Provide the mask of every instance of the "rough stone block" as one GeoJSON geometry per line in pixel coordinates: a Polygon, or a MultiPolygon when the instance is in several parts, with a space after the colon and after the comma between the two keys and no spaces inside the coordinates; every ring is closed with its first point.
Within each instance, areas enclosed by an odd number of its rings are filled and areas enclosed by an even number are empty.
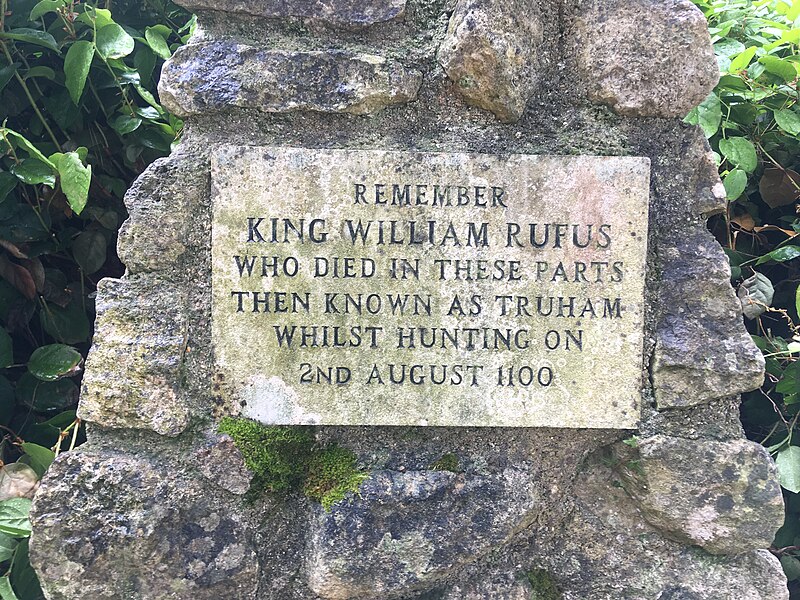
{"type": "Polygon", "coordinates": [[[189,410],[180,392],[181,368],[187,341],[184,293],[163,282],[156,284],[151,280],[118,280],[104,279],[98,286],[96,330],[87,362],[78,414],[82,419],[105,427],[147,429],[163,435],[174,436],[182,432],[189,422],[189,410]]]}
{"type": "Polygon", "coordinates": [[[460,0],[450,20],[446,37],[440,48],[438,59],[458,91],[469,103],[492,112],[503,122],[515,122],[521,117],[528,99],[535,89],[538,81],[536,70],[538,65],[537,48],[542,39],[542,25],[534,12],[535,7],[519,0],[460,0]]]}
{"type": "Polygon", "coordinates": [[[164,66],[159,86],[160,98],[167,109],[181,117],[212,112],[229,110],[235,107],[256,109],[265,112],[311,111],[327,113],[371,114],[393,105],[403,104],[415,99],[422,80],[421,72],[405,68],[397,62],[379,56],[334,50],[326,51],[292,51],[261,48],[228,41],[214,41],[181,47],[164,66]]]}
{"type": "Polygon", "coordinates": [[[382,471],[373,473],[361,486],[358,497],[334,506],[331,513],[318,509],[311,524],[306,568],[310,587],[317,595],[329,600],[351,600],[371,598],[395,598],[427,586],[502,544],[534,518],[541,503],[541,490],[524,472],[509,468],[496,477],[466,476],[445,471],[411,472],[382,471]]]}
{"type": "Polygon", "coordinates": [[[642,511],[645,518],[666,535],[679,541],[700,546],[712,554],[734,554],[768,547],[784,518],[783,500],[775,466],[767,451],[760,444],[740,439],[723,442],[711,440],[691,440],[661,435],[656,435],[639,441],[640,456],[635,467],[627,471],[628,483],[626,487],[642,511]]]}
{"type": "Polygon", "coordinates": [[[580,10],[573,32],[579,73],[586,84],[591,101],[609,105],[618,114],[634,116],[682,117],[703,100],[718,82],[719,74],[705,18],[700,10],[688,0],[586,0],[580,10]]]}
{"type": "Polygon", "coordinates": [[[233,439],[226,435],[222,435],[217,439],[205,445],[194,453],[195,462],[203,475],[211,482],[232,493],[239,495],[245,494],[248,490],[254,474],[246,467],[242,454],[234,443],[233,439]]]}
{"type": "Polygon", "coordinates": [[[80,598],[99,600],[189,600],[250,600],[256,597],[259,566],[242,523],[225,502],[216,502],[205,486],[185,480],[178,474],[144,459],[129,455],[77,451],[61,455],[47,473],[43,490],[36,497],[31,516],[35,532],[31,539],[30,554],[32,563],[42,576],[43,589],[49,600],[73,600],[80,598]]]}
{"type": "Polygon", "coordinates": [[[763,381],[764,360],[741,323],[741,306],[730,285],[730,272],[726,257],[717,243],[705,229],[697,228],[693,231],[687,231],[677,236],[673,246],[664,245],[657,250],[661,263],[661,305],[663,314],[657,327],[655,349],[651,369],[653,383],[658,409],[690,406],[757,388],[763,381]]]}
{"type": "Polygon", "coordinates": [[[180,258],[186,250],[186,231],[192,206],[199,198],[203,198],[208,179],[204,165],[196,160],[188,160],[173,156],[158,160],[149,166],[126,193],[125,200],[129,216],[120,229],[118,241],[118,254],[130,273],[135,273],[170,270],[176,267],[180,258]]]}
{"type": "Polygon", "coordinates": [[[351,29],[362,28],[375,24],[394,20],[403,16],[405,10],[406,0],[317,0],[312,2],[302,0],[178,0],[179,4],[192,11],[205,10],[214,10],[272,18],[299,17],[341,28],[351,29]]]}

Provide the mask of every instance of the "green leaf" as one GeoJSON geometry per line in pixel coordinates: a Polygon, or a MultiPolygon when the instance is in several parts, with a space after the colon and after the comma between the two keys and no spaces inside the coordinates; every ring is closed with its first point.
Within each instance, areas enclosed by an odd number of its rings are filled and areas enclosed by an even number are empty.
{"type": "Polygon", "coordinates": [[[52,168],[46,164],[34,158],[28,158],[19,163],[11,166],[11,172],[20,180],[24,183],[29,185],[44,184],[50,187],[55,187],[56,177],[52,168]]]}
{"type": "Polygon", "coordinates": [[[800,317],[800,285],[798,285],[795,295],[795,305],[796,311],[799,317],[800,317]]]}
{"type": "Polygon", "coordinates": [[[31,525],[28,517],[31,505],[31,500],[26,498],[14,498],[0,501],[0,532],[8,534],[17,537],[28,537],[31,532],[31,525]]]}
{"type": "Polygon", "coordinates": [[[4,328],[0,327],[0,369],[5,368],[13,364],[13,358],[12,339],[4,328]]]}
{"type": "Polygon", "coordinates": [[[752,173],[756,169],[758,162],[757,156],[755,148],[751,142],[745,138],[741,137],[733,137],[735,138],[722,139],[718,142],[720,151],[725,157],[729,161],[735,166],[741,167],[745,172],[752,173]]]}
{"type": "Polygon", "coordinates": [[[163,30],[152,27],[148,27],[145,31],[145,38],[149,46],[157,55],[166,60],[170,58],[171,53],[164,35],[163,30]]]}
{"type": "Polygon", "coordinates": [[[20,600],[14,592],[10,582],[10,578],[8,576],[0,577],[0,600],[20,600]]]}
{"type": "Polygon", "coordinates": [[[787,245],[772,251],[758,259],[756,266],[770,261],[771,260],[777,262],[785,262],[800,257],[800,247],[797,246],[787,245]]]}
{"type": "Polygon", "coordinates": [[[729,73],[734,74],[745,69],[746,69],[756,52],[756,46],[751,46],[738,54],[731,62],[728,71],[729,73]]]}
{"type": "Polygon", "coordinates": [[[40,312],[40,323],[46,332],[59,342],[67,344],[75,344],[88,341],[90,336],[90,323],[80,297],[73,297],[69,304],[63,308],[51,302],[44,306],[40,312]]]}
{"type": "Polygon", "coordinates": [[[38,30],[26,28],[18,28],[5,32],[0,32],[0,38],[5,38],[40,46],[58,52],[58,46],[54,37],[48,33],[38,30]]]}
{"type": "Polygon", "coordinates": [[[42,381],[29,373],[24,373],[17,383],[15,396],[18,402],[26,407],[41,413],[46,413],[64,409],[74,405],[78,398],[78,389],[74,382],[68,378],[60,379],[56,381],[42,381]]]}
{"type": "Polygon", "coordinates": [[[2,204],[6,199],[11,191],[16,187],[18,180],[13,174],[3,171],[0,174],[0,204],[2,204]]]}
{"type": "Polygon", "coordinates": [[[18,543],[16,539],[9,535],[4,533],[0,533],[0,563],[11,558],[18,543]]]}
{"type": "Polygon", "coordinates": [[[76,214],[80,214],[86,205],[91,181],[91,166],[84,166],[76,152],[67,152],[67,153],[53,155],[59,176],[62,190],[67,198],[69,205],[76,214]]]}
{"type": "Polygon", "coordinates": [[[25,74],[24,79],[28,79],[37,77],[41,77],[53,81],[55,78],[55,72],[52,68],[40,65],[30,68],[25,74]]]}
{"type": "Polygon", "coordinates": [[[723,179],[723,184],[726,191],[726,198],[730,201],[736,200],[738,198],[744,193],[748,179],[747,175],[743,170],[736,168],[729,172],[723,179]]]}
{"type": "Polygon", "coordinates": [[[24,442],[20,445],[23,451],[30,459],[28,464],[37,474],[41,478],[50,466],[55,458],[55,453],[48,448],[29,442],[24,442]]]}
{"type": "Polygon", "coordinates": [[[800,114],[790,109],[781,109],[783,110],[778,110],[773,113],[776,122],[781,129],[794,136],[800,135],[800,114]]]}
{"type": "Polygon", "coordinates": [[[44,600],[44,596],[40,586],[38,578],[30,563],[29,552],[29,540],[25,539],[20,541],[12,560],[10,577],[12,586],[16,594],[23,600],[44,600]]]}
{"type": "Polygon", "coordinates": [[[82,360],[81,354],[72,347],[61,344],[52,344],[37,348],[32,354],[28,362],[28,368],[31,374],[44,381],[54,381],[63,377],[74,375],[79,370],[82,360]]]}
{"type": "Polygon", "coordinates": [[[67,89],[74,104],[78,106],[86,82],[94,54],[94,44],[88,41],[77,41],[72,44],[67,52],[64,63],[65,81],[67,89]]]}
{"type": "Polygon", "coordinates": [[[769,72],[780,77],[787,82],[792,82],[797,76],[797,71],[793,63],[775,56],[768,55],[760,58],[759,63],[764,65],[765,69],[769,72]]]}
{"type": "Polygon", "coordinates": [[[718,130],[722,117],[721,103],[715,92],[711,92],[703,102],[698,106],[694,108],[684,120],[688,123],[700,126],[707,138],[712,137],[718,130]]]}
{"type": "Polygon", "coordinates": [[[785,554],[780,557],[780,562],[784,572],[788,581],[793,581],[800,578],[800,560],[787,554],[785,554]]]}
{"type": "Polygon", "coordinates": [[[55,12],[59,8],[64,6],[64,2],[61,0],[42,0],[37,3],[31,11],[29,18],[29,20],[34,21],[51,12],[55,12]]]}
{"type": "Polygon", "coordinates": [[[135,45],[134,39],[119,25],[115,23],[110,23],[100,28],[97,32],[95,42],[98,54],[105,59],[122,58],[129,55],[134,49],[135,45]]]}
{"type": "Polygon", "coordinates": [[[14,63],[0,68],[0,91],[5,88],[8,83],[14,76],[17,71],[17,69],[20,65],[20,63],[14,63]]]}
{"type": "Polygon", "coordinates": [[[794,446],[787,446],[778,452],[775,460],[778,470],[780,483],[785,489],[794,493],[800,492],[800,447],[794,446]]]}
{"type": "Polygon", "coordinates": [[[110,122],[111,127],[121,135],[125,135],[134,131],[141,125],[142,119],[138,117],[133,117],[126,114],[121,114],[112,119],[110,122]]]}
{"type": "Polygon", "coordinates": [[[106,254],[107,242],[105,237],[101,232],[94,230],[86,230],[77,236],[73,244],[72,249],[73,256],[78,264],[86,275],[90,275],[98,271],[104,264],[106,260],[106,254]]]}
{"type": "Polygon", "coordinates": [[[13,130],[6,128],[0,128],[0,129],[6,136],[14,139],[19,144],[17,145],[27,151],[31,157],[44,163],[55,170],[56,166],[37,148],[24,136],[13,130]]]}

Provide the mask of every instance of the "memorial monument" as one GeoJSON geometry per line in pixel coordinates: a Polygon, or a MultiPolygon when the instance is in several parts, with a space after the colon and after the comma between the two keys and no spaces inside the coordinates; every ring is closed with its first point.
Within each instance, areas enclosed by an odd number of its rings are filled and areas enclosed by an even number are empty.
{"type": "Polygon", "coordinates": [[[34,502],[31,556],[48,599],[215,599],[436,600],[789,598],[780,564],[766,549],[783,520],[783,504],[773,462],[762,446],[744,439],[738,417],[738,393],[760,386],[765,363],[743,327],[725,255],[705,228],[705,218],[725,208],[725,194],[703,134],[680,119],[708,95],[719,77],[704,17],[688,0],[544,0],[370,1],[182,0],[199,18],[198,32],[164,67],[159,87],[162,103],[187,123],[183,140],[172,155],[153,164],[125,196],[130,215],[120,234],[118,253],[128,269],[123,279],[100,282],[95,339],[86,367],[78,416],[88,422],[88,443],[54,462],[34,502]]]}

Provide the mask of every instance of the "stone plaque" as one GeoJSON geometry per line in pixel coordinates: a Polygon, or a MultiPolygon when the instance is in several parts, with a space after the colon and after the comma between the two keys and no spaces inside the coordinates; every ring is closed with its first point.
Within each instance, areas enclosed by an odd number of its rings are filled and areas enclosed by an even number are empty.
{"type": "Polygon", "coordinates": [[[543,156],[332,150],[231,146],[218,149],[213,156],[212,331],[216,361],[225,392],[242,405],[242,415],[273,424],[501,426],[598,428],[636,428],[642,379],[643,313],[649,184],[649,159],[634,157],[543,156]]]}

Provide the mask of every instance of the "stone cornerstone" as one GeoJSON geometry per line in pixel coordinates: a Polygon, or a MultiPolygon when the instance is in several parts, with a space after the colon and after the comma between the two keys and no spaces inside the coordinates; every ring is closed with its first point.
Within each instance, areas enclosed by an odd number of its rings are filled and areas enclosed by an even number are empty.
{"type": "Polygon", "coordinates": [[[789,597],[779,562],[766,550],[783,519],[782,497],[771,458],[761,446],[744,439],[738,416],[738,394],[761,385],[765,363],[741,324],[741,308],[731,288],[726,257],[705,227],[706,217],[724,209],[725,197],[704,136],[680,118],[706,97],[718,79],[705,18],[688,0],[318,0],[182,0],[200,18],[197,34],[166,63],[159,87],[163,105],[186,120],[185,136],[172,155],[153,164],[126,194],[129,216],[120,233],[118,250],[128,273],[98,286],[96,337],[86,365],[79,415],[89,423],[88,443],[56,460],[35,499],[30,554],[49,600],[190,600],[569,599],[729,599],[776,600],[789,597]],[[312,426],[317,444],[347,449],[367,475],[357,491],[326,508],[299,492],[248,494],[252,474],[232,439],[219,433],[219,419],[239,413],[220,379],[212,336],[212,154],[228,146],[517,155],[646,157],[649,161],[649,220],[642,320],[644,363],[637,372],[638,428],[514,427],[312,426]]]}

